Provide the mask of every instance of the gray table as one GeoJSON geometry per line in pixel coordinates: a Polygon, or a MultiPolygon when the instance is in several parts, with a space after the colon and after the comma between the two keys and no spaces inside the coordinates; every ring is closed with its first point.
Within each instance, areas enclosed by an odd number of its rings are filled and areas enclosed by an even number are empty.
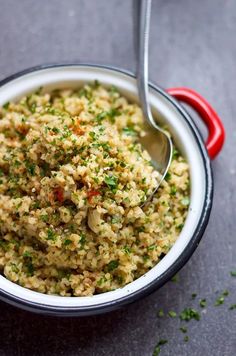
{"type": "MultiPolygon", "coordinates": [[[[236,237],[233,222],[235,218],[236,186],[236,120],[235,91],[236,69],[235,61],[236,53],[236,0],[154,0],[152,16],[151,37],[150,77],[152,81],[164,87],[177,86],[188,86],[198,91],[211,102],[223,120],[228,136],[223,152],[213,163],[215,182],[215,200],[209,225],[200,245],[187,265],[180,271],[178,283],[170,282],[157,292],[127,308],[106,315],[80,319],[63,319],[35,315],[22,311],[0,302],[0,355],[133,355],[142,356],[151,355],[154,347],[159,338],[168,338],[168,344],[163,346],[161,355],[197,355],[232,356],[236,354],[236,310],[230,312],[227,307],[236,301],[236,279],[230,276],[229,271],[236,268],[236,237]],[[200,322],[190,322],[188,326],[189,342],[185,343],[182,334],[179,330],[180,323],[178,319],[168,318],[158,319],[156,313],[158,309],[181,311],[186,306],[198,306],[199,298],[207,298],[207,307],[200,322]],[[214,307],[216,292],[227,288],[231,292],[224,306],[214,307]],[[198,295],[195,302],[191,302],[191,295],[195,291],[198,295]]],[[[25,68],[48,62],[71,61],[102,63],[133,70],[135,65],[132,43],[132,14],[131,1],[107,0],[66,0],[37,1],[29,0],[0,0],[0,79],[25,68]]]]}

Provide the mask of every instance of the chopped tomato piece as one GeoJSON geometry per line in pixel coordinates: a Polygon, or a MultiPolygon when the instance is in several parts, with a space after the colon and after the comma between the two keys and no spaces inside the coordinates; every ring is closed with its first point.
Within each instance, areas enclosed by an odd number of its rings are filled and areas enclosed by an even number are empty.
{"type": "Polygon", "coordinates": [[[59,188],[54,189],[54,194],[57,200],[62,203],[64,200],[64,192],[62,188],[58,187],[59,188]]]}
{"type": "Polygon", "coordinates": [[[81,129],[79,120],[78,120],[73,129],[73,132],[77,135],[82,135],[86,132],[82,129],[81,129]]]}
{"type": "Polygon", "coordinates": [[[100,194],[100,192],[95,190],[92,190],[87,193],[88,200],[91,204],[91,199],[95,196],[101,195],[100,194]]]}

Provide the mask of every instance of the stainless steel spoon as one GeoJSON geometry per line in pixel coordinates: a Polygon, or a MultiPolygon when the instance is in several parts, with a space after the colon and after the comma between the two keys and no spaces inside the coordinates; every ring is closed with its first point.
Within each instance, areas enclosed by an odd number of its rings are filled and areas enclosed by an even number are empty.
{"type": "Polygon", "coordinates": [[[136,41],[135,45],[137,54],[137,82],[140,102],[145,120],[147,124],[146,133],[144,137],[140,138],[140,142],[150,155],[151,156],[153,165],[160,174],[160,180],[158,185],[148,199],[149,201],[160,185],[167,172],[171,162],[173,146],[170,138],[160,126],[158,125],[153,117],[148,99],[149,92],[148,81],[148,59],[149,37],[149,30],[151,10],[151,0],[133,0],[134,4],[134,38],[136,41]]]}

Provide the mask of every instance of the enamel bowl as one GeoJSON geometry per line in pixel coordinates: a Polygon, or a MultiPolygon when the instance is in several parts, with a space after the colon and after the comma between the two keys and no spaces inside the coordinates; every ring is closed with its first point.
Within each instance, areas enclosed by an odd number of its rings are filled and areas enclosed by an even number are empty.
{"type": "MultiPolygon", "coordinates": [[[[80,297],[65,297],[41,294],[22,287],[8,280],[0,274],[0,298],[9,303],[34,312],[66,316],[79,315],[89,315],[107,312],[132,302],[145,296],[163,285],[186,263],[198,245],[207,225],[212,205],[213,191],[213,185],[210,159],[215,157],[222,147],[224,139],[224,129],[217,115],[208,103],[198,94],[190,89],[182,88],[176,88],[165,91],[156,86],[150,84],[150,100],[153,112],[159,123],[168,126],[177,147],[189,163],[191,187],[190,205],[185,225],[173,247],[159,263],[144,275],[122,288],[94,296],[80,297]],[[193,107],[200,115],[207,125],[209,134],[206,147],[198,130],[187,112],[176,99],[183,101],[193,107]]],[[[76,87],[92,82],[96,79],[105,86],[115,85],[122,94],[132,101],[138,101],[138,96],[135,78],[132,74],[114,68],[89,65],[56,65],[44,66],[30,69],[12,76],[0,82],[0,105],[12,100],[16,100],[42,86],[49,90],[57,88],[76,87]]]]}

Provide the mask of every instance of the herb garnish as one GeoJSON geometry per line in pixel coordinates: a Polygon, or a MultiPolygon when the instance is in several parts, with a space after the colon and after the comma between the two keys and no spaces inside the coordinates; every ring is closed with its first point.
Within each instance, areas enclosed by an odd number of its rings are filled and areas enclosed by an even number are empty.
{"type": "Polygon", "coordinates": [[[117,177],[113,176],[105,176],[105,179],[104,180],[107,185],[110,189],[115,189],[117,188],[117,184],[118,180],[117,177]]]}
{"type": "Polygon", "coordinates": [[[167,343],[169,341],[165,339],[160,339],[156,346],[155,347],[153,352],[153,356],[157,356],[159,355],[161,350],[160,346],[161,346],[167,343]]]}
{"type": "Polygon", "coordinates": [[[110,261],[107,265],[107,270],[110,272],[117,268],[119,264],[120,263],[116,260],[114,260],[110,261]]]}
{"type": "Polygon", "coordinates": [[[180,314],[179,316],[181,320],[189,322],[187,321],[191,321],[189,320],[194,319],[198,321],[199,321],[201,317],[199,313],[193,308],[185,308],[180,314]]]}

